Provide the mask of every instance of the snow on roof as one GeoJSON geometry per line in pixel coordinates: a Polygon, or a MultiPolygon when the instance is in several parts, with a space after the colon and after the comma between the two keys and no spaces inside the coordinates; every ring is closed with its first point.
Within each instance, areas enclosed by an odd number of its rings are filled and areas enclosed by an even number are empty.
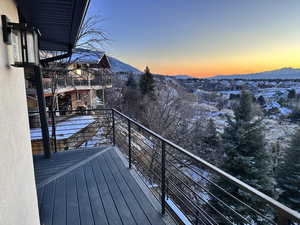
{"type": "Polygon", "coordinates": [[[77,62],[86,63],[98,63],[100,60],[105,54],[104,52],[98,51],[93,51],[85,49],[75,49],[71,57],[71,61],[76,60],[77,62]]]}
{"type": "MultiPolygon", "coordinates": [[[[92,116],[88,115],[89,116],[81,116],[73,117],[63,122],[57,123],[56,126],[56,139],[59,140],[66,139],[72,136],[95,121],[95,120],[92,116]]],[[[42,139],[42,135],[41,128],[33,128],[29,130],[31,135],[31,140],[38,140],[42,139]]],[[[48,128],[49,133],[50,137],[52,133],[52,128],[51,124],[48,128]]]]}
{"type": "Polygon", "coordinates": [[[283,115],[288,115],[292,113],[292,110],[285,107],[280,107],[282,108],[279,108],[280,113],[283,115]]]}

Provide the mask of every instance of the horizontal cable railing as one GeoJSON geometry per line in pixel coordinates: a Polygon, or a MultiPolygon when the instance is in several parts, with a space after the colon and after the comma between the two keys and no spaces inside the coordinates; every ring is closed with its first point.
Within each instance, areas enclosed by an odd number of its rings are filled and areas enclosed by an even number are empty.
{"type": "Polygon", "coordinates": [[[100,86],[111,85],[111,76],[108,76],[104,77],[99,77],[87,79],[81,78],[69,78],[71,77],[65,78],[58,78],[52,81],[48,79],[48,80],[43,81],[43,85],[45,89],[50,89],[54,87],[52,86],[56,86],[60,88],[84,86],[89,86],[93,87],[96,86],[100,86]]]}
{"type": "Polygon", "coordinates": [[[193,154],[168,140],[118,111],[112,108],[113,118],[113,143],[119,146],[121,150],[128,158],[130,168],[134,168],[157,199],[161,203],[163,215],[166,210],[172,211],[175,218],[186,221],[191,224],[276,224],[281,225],[296,224],[300,223],[300,215],[295,211],[285,206],[277,201],[229,174],[193,154]],[[228,190],[224,187],[235,189],[237,193],[228,190]],[[251,205],[250,202],[257,202],[259,205],[251,205]],[[227,185],[220,185],[220,180],[224,181],[221,184],[228,183],[227,185]],[[241,199],[237,196],[246,196],[245,199],[241,199]],[[248,202],[244,201],[248,198],[252,200],[248,202]]]}
{"type": "MultiPolygon", "coordinates": [[[[114,109],[100,109],[98,110],[87,110],[59,111],[49,112],[49,134],[53,151],[65,151],[69,149],[77,149],[95,147],[104,144],[110,144],[117,145],[122,153],[128,158],[129,168],[134,169],[161,205],[162,215],[167,211],[182,224],[206,224],[210,225],[221,224],[240,224],[263,225],[267,224],[294,225],[300,223],[300,214],[270,197],[186,150],[161,136],[120,112],[114,109]]],[[[31,113],[31,135],[33,152],[42,153],[42,135],[38,120],[38,113],[31,113]]]]}

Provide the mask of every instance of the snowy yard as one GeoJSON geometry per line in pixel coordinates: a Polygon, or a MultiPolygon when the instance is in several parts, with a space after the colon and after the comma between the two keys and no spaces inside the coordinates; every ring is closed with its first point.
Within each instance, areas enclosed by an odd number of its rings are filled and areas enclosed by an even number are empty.
{"type": "MultiPolygon", "coordinates": [[[[72,136],[88,126],[92,123],[95,122],[95,118],[93,116],[87,115],[85,116],[81,116],[73,117],[63,122],[57,123],[56,126],[56,139],[58,140],[70,138],[72,136]]],[[[42,139],[42,135],[41,128],[33,128],[29,130],[31,135],[31,140],[38,140],[42,139]]],[[[50,124],[48,128],[49,133],[50,137],[52,134],[52,127],[50,124]]]]}

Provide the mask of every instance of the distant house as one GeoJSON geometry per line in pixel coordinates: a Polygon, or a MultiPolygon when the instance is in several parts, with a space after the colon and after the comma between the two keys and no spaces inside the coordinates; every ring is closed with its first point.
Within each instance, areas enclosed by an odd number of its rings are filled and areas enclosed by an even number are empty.
{"type": "MultiPolygon", "coordinates": [[[[112,76],[111,67],[108,57],[104,53],[82,49],[76,49],[73,54],[68,64],[63,63],[52,65],[44,69],[44,76],[43,80],[44,88],[44,94],[47,106],[50,111],[52,109],[53,97],[56,98],[54,109],[63,111],[66,110],[91,109],[95,108],[100,104],[105,104],[105,89],[111,88],[112,84],[111,80],[112,76]],[[55,72],[56,74],[55,78],[51,75],[55,72]]],[[[28,95],[35,96],[29,81],[26,89],[28,95]]]]}
{"type": "Polygon", "coordinates": [[[97,103],[105,104],[105,89],[112,87],[112,76],[111,65],[107,56],[102,52],[83,49],[75,49],[71,59],[71,64],[67,66],[69,71],[69,76],[72,80],[73,77],[73,85],[75,89],[65,94],[65,97],[67,97],[71,103],[71,109],[87,108],[91,109],[96,107],[97,103]]]}

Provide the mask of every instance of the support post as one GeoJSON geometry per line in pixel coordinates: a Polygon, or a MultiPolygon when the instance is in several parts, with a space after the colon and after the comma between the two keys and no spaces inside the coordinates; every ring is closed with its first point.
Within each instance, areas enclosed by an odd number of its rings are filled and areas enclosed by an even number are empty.
{"type": "Polygon", "coordinates": [[[115,120],[114,111],[112,108],[112,129],[113,135],[112,133],[113,144],[115,147],[115,120]]]}
{"type": "Polygon", "coordinates": [[[55,115],[55,109],[54,111],[52,107],[51,115],[52,125],[52,138],[54,146],[54,152],[57,152],[57,145],[56,134],[56,130],[55,115]]]}
{"type": "Polygon", "coordinates": [[[38,101],[38,103],[40,118],[41,127],[43,140],[43,145],[44,153],[46,158],[51,158],[50,141],[48,129],[48,124],[46,112],[46,106],[44,96],[44,92],[43,87],[41,70],[39,66],[34,66],[35,81],[36,85],[36,89],[38,101]]]}
{"type": "Polygon", "coordinates": [[[165,151],[165,143],[162,139],[161,158],[161,212],[163,216],[165,214],[166,202],[165,204],[166,193],[166,189],[165,172],[165,167],[166,161],[165,163],[166,158],[165,151]]]}
{"type": "Polygon", "coordinates": [[[128,149],[129,165],[130,170],[131,168],[132,161],[131,148],[131,124],[129,118],[128,121],[128,149]]]}

